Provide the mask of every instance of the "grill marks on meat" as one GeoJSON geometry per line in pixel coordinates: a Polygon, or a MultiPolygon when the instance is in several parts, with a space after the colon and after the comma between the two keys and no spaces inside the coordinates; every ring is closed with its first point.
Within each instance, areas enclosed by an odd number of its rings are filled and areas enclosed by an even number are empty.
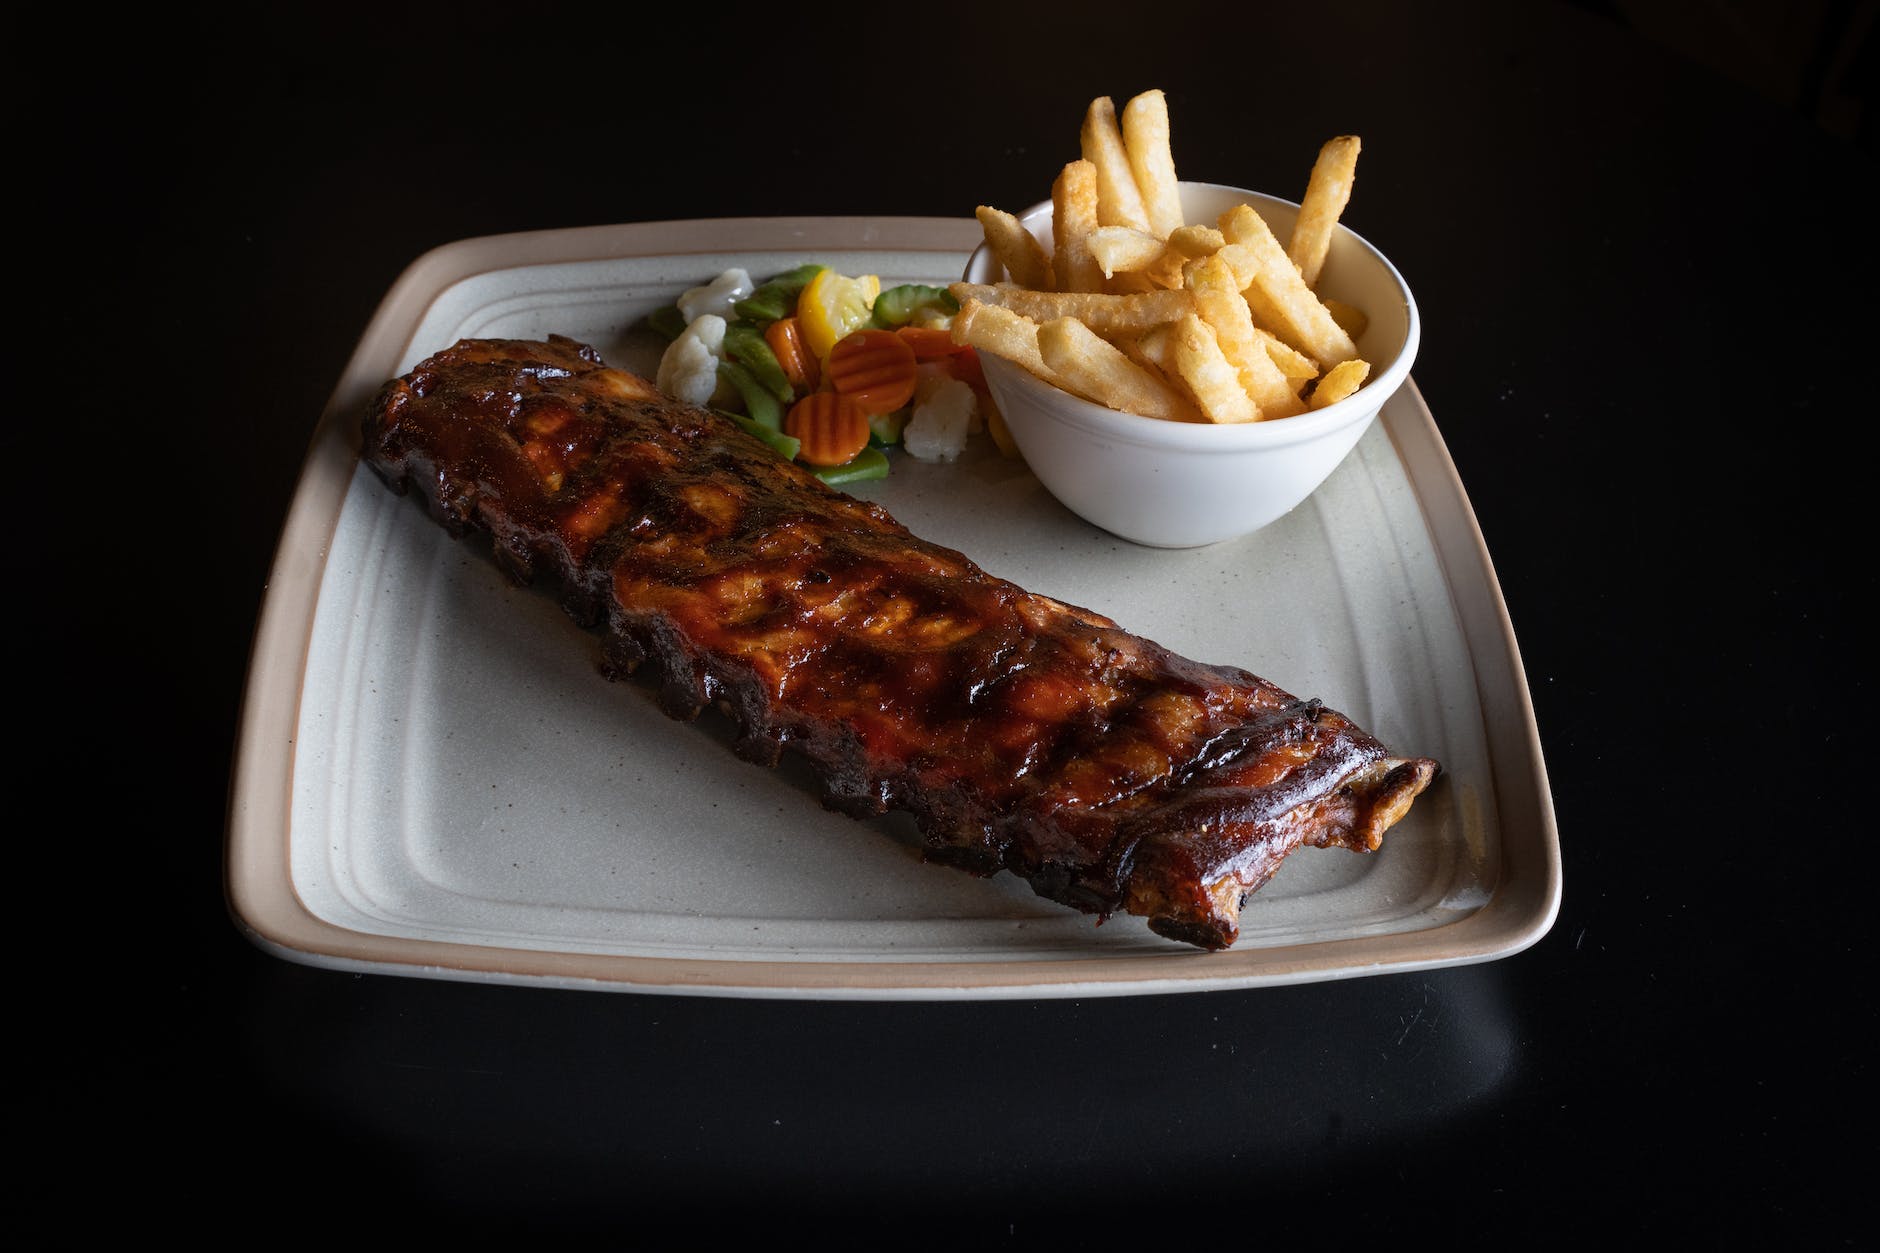
{"type": "Polygon", "coordinates": [[[557,335],[548,342],[462,341],[385,386],[364,419],[364,457],[398,491],[416,483],[434,516],[456,534],[485,528],[505,569],[524,582],[544,568],[558,579],[563,603],[584,625],[605,624],[610,674],[655,662],[665,711],[684,719],[715,703],[737,721],[739,754],[772,765],[786,746],[815,765],[828,806],[862,817],[901,807],[917,817],[928,857],[983,874],[1010,869],[1044,896],[1089,912],[1142,914],[1159,933],[1215,950],[1235,941],[1240,905],[1300,843],[1371,850],[1435,775],[1433,760],[1398,758],[1341,715],[1240,670],[1188,661],[1098,615],[993,578],[960,553],[916,538],[879,507],[834,491],[710,412],[669,402],[640,377],[605,367],[593,349],[557,335]]]}

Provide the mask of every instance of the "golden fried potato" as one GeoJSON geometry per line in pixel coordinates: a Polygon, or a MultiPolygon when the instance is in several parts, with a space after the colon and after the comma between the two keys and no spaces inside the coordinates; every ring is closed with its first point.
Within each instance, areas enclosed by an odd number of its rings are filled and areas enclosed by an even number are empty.
{"type": "Polygon", "coordinates": [[[1370,364],[1358,358],[1340,363],[1329,371],[1313,390],[1310,403],[1312,409],[1317,410],[1344,399],[1359,390],[1368,377],[1370,364]]]}
{"type": "Polygon", "coordinates": [[[1169,250],[1164,241],[1146,231],[1124,226],[1102,226],[1085,237],[1087,246],[1099,265],[1105,278],[1110,278],[1121,272],[1147,271],[1169,250]]]}
{"type": "Polygon", "coordinates": [[[1186,291],[1170,290],[1126,294],[1031,291],[1009,283],[987,285],[955,282],[948,289],[962,305],[971,298],[989,305],[1000,305],[1040,323],[1071,316],[1102,335],[1142,332],[1162,323],[1174,321],[1193,309],[1192,295],[1186,291]]]}
{"type": "Polygon", "coordinates": [[[1358,135],[1337,136],[1323,145],[1311,171],[1305,195],[1286,251],[1307,287],[1315,288],[1337,223],[1350,198],[1361,143],[1358,135]]]}
{"type": "MultiPolygon", "coordinates": [[[[1246,300],[1241,296],[1235,273],[1227,261],[1216,255],[1194,262],[1188,286],[1195,298],[1197,314],[1214,333],[1221,354],[1237,371],[1241,388],[1257,408],[1256,418],[1285,417],[1305,408],[1284,373],[1278,367],[1261,342],[1246,300]]],[[[1204,402],[1203,411],[1212,413],[1204,402]]]]}
{"type": "Polygon", "coordinates": [[[976,216],[981,225],[986,243],[1012,281],[1029,288],[1048,290],[1055,287],[1051,261],[1035,236],[1021,224],[1016,216],[990,206],[977,206],[976,216]]]}
{"type": "Polygon", "coordinates": [[[1104,277],[1088,246],[1087,237],[1098,228],[1098,198],[1096,168],[1090,161],[1079,160],[1065,164],[1052,189],[1054,253],[1053,266],[1058,290],[1065,292],[1102,292],[1104,277]]]}
{"type": "Polygon", "coordinates": [[[1169,248],[1186,258],[1195,258],[1211,255],[1226,245],[1225,237],[1218,228],[1204,225],[1182,226],[1171,232],[1167,240],[1169,248]]]}
{"type": "Polygon", "coordinates": [[[1148,417],[1178,420],[1186,416],[1186,407],[1178,393],[1131,360],[1126,354],[1074,317],[1060,317],[1039,327],[1038,345],[1050,370],[1062,381],[1064,389],[1111,408],[1148,417]]]}
{"type": "Polygon", "coordinates": [[[1324,299],[1322,302],[1334,321],[1350,335],[1354,341],[1363,336],[1368,326],[1368,315],[1358,307],[1333,299],[1324,299]]]}
{"type": "MultiPolygon", "coordinates": [[[[1355,344],[1369,323],[1364,311],[1314,292],[1351,191],[1360,144],[1358,136],[1338,136],[1321,146],[1293,232],[1283,248],[1254,207],[1244,203],[1209,225],[1185,223],[1172,151],[1166,95],[1153,89],[1129,98],[1119,114],[1110,96],[1092,98],[1081,121],[1078,158],[1064,165],[1052,185],[1053,237],[1042,245],[1012,215],[984,205],[976,211],[990,249],[1009,281],[949,285],[961,307],[953,322],[953,340],[1014,361],[1042,380],[1097,403],[1132,413],[1187,421],[1240,422],[1280,418],[1333,404],[1359,390],[1370,373],[1355,344]]],[[[1010,437],[995,412],[987,421],[1002,452],[1013,455],[1010,437]]]]}
{"type": "Polygon", "coordinates": [[[1080,134],[1081,155],[1097,169],[1098,224],[1105,227],[1125,227],[1147,232],[1149,222],[1124,143],[1112,100],[1108,97],[1097,97],[1088,107],[1080,134]]]}
{"type": "Polygon", "coordinates": [[[1012,361],[1048,382],[1058,385],[1058,380],[1045,362],[1038,345],[1038,327],[1035,322],[1006,308],[972,299],[964,299],[953,323],[951,337],[955,343],[998,355],[1012,361]]]}
{"type": "Polygon", "coordinates": [[[1219,225],[1230,245],[1241,245],[1250,252],[1255,270],[1245,296],[1257,319],[1264,317],[1267,328],[1291,346],[1330,366],[1359,356],[1351,337],[1339,326],[1304,281],[1259,214],[1244,203],[1221,215],[1219,225]]]}
{"type": "Polygon", "coordinates": [[[1256,322],[1255,331],[1268,355],[1296,392],[1308,382],[1319,375],[1317,364],[1309,357],[1286,344],[1256,322]]]}
{"type": "Polygon", "coordinates": [[[1185,224],[1170,141],[1169,117],[1165,94],[1159,89],[1138,94],[1126,103],[1121,116],[1122,133],[1137,187],[1141,195],[1151,231],[1165,239],[1185,224]]]}
{"type": "Polygon", "coordinates": [[[1190,313],[1172,326],[1171,353],[1176,373],[1186,385],[1204,416],[1214,423],[1238,423],[1256,421],[1261,417],[1259,407],[1241,386],[1239,369],[1223,354],[1215,330],[1199,316],[1190,313]]]}

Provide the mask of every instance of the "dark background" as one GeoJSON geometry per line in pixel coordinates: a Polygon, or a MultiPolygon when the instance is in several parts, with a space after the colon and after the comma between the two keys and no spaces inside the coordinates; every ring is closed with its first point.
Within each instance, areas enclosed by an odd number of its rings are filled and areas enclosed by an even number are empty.
{"type": "Polygon", "coordinates": [[[1869,667],[1855,610],[1872,590],[1873,4],[1336,4],[1298,6],[844,9],[330,8],[90,22],[70,14],[15,44],[16,244],[8,480],[26,488],[13,539],[28,556],[10,633],[21,675],[20,958],[39,1056],[25,1104],[47,1107],[49,1199],[90,1225],[259,1214],[302,1233],[633,1232],[668,1218],[700,1233],[755,1228],[1017,1236],[1155,1233],[1174,1240],[1577,1239],[1610,1232],[1847,1244],[1871,1229],[1841,1136],[1872,1079],[1870,820],[1858,817],[1869,667]],[[611,222],[770,214],[954,215],[1033,202],[1073,148],[1086,102],[1165,88],[1183,177],[1290,188],[1329,134],[1364,135],[1358,190],[1346,218],[1408,276],[1426,323],[1416,375],[1472,498],[1520,638],[1557,804],[1566,889],[1558,924],[1534,949],[1488,965],[1238,993],[982,1004],[781,1003],[516,989],[325,973],[260,954],[230,924],[219,881],[228,771],[248,647],[278,529],[316,418],[381,295],[421,251],[465,236],[611,222]]]}

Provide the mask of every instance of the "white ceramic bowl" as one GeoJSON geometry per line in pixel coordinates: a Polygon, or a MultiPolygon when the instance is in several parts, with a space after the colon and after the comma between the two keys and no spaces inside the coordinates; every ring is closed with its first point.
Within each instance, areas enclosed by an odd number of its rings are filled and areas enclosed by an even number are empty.
{"type": "MultiPolygon", "coordinates": [[[[1339,226],[1316,288],[1321,296],[1353,304],[1369,317],[1357,347],[1372,367],[1367,383],[1351,397],[1322,409],[1278,420],[1228,425],[1176,422],[1119,412],[1061,391],[1000,356],[981,354],[988,385],[1028,466],[1060,502],[1096,526],[1139,544],[1160,547],[1192,547],[1246,535],[1276,520],[1300,504],[1328,477],[1368,428],[1381,407],[1407,377],[1420,340],[1419,316],[1408,286],[1387,259],[1358,235],[1339,226]]],[[[1211,226],[1221,213],[1241,203],[1250,203],[1284,244],[1298,211],[1297,203],[1223,185],[1187,182],[1180,184],[1186,221],[1211,226]]],[[[996,260],[983,245],[971,255],[964,279],[988,284],[1005,278],[996,260]]],[[[1048,200],[1021,213],[1021,220],[1050,251],[1052,207],[1048,200]]]]}

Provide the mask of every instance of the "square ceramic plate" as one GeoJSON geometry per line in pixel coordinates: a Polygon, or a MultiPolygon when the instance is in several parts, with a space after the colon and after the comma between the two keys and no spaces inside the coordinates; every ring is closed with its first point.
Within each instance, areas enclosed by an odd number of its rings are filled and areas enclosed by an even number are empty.
{"type": "Polygon", "coordinates": [[[1189,657],[1247,667],[1301,696],[1319,696],[1399,750],[1438,757],[1445,771],[1374,855],[1303,848],[1245,908],[1237,946],[1212,955],[1159,938],[1135,918],[1094,919],[1038,898],[1009,874],[983,881],[921,860],[904,816],[860,823],[822,810],[801,767],[765,770],[733,757],[719,716],[678,724],[658,713],[648,686],[598,676],[598,638],[567,620],[545,591],[510,586],[477,540],[456,541],[357,464],[358,416],[379,384],[461,337],[570,335],[595,345],[612,364],[652,374],[659,344],[630,329],[644,313],[735,264],[760,278],[810,259],[893,282],[951,280],[980,236],[972,220],[819,218],[694,221],[530,233],[465,241],[421,257],[386,295],[318,426],[267,589],[250,670],[232,792],[226,883],[236,920],[264,948],[289,959],[348,970],[654,992],[752,996],[919,998],[1082,996],[1242,988],[1488,960],[1524,949],[1553,924],[1562,883],[1551,799],[1519,655],[1487,554],[1449,457],[1413,385],[1403,387],[1344,464],[1307,503],[1252,537],[1188,551],[1135,547],[1079,521],[982,436],[957,464],[923,464],[897,453],[891,478],[858,487],[914,529],[1028,588],[1096,609],[1189,657]]]}

